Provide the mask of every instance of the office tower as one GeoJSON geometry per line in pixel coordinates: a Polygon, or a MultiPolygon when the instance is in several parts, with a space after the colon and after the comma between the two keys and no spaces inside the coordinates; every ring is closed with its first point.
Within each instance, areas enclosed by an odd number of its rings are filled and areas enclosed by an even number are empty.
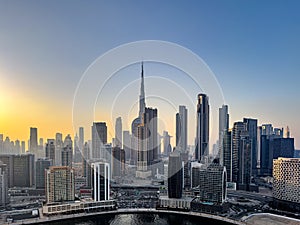
{"type": "Polygon", "coordinates": [[[295,151],[294,144],[294,138],[275,138],[277,139],[273,139],[270,143],[270,148],[272,148],[273,154],[273,159],[277,159],[278,157],[293,158],[294,156],[294,149],[295,151]]]}
{"type": "Polygon", "coordinates": [[[37,140],[38,139],[37,134],[37,128],[35,128],[31,127],[30,130],[30,135],[29,148],[29,152],[33,154],[37,154],[38,149],[38,145],[37,140]]]}
{"type": "Polygon", "coordinates": [[[8,188],[10,188],[14,186],[13,183],[13,155],[3,154],[1,154],[0,157],[0,161],[4,163],[3,164],[7,165],[6,166],[7,180],[8,188]]]}
{"type": "Polygon", "coordinates": [[[200,201],[221,204],[225,201],[227,193],[226,192],[226,171],[225,167],[215,163],[211,163],[207,168],[204,168],[200,169],[199,174],[199,193],[200,201]]]}
{"type": "Polygon", "coordinates": [[[115,128],[115,146],[120,146],[118,147],[122,148],[122,121],[121,117],[119,117],[116,119],[115,128]]]}
{"type": "Polygon", "coordinates": [[[13,155],[13,186],[18,187],[32,187],[34,184],[34,177],[35,179],[34,172],[34,162],[35,162],[34,158],[35,158],[33,154],[26,154],[22,155],[13,155]]]}
{"type": "Polygon", "coordinates": [[[184,152],[187,150],[187,110],[185,106],[179,106],[179,113],[176,114],[176,147],[179,151],[184,152]]]}
{"type": "Polygon", "coordinates": [[[85,141],[84,143],[84,128],[83,127],[79,127],[79,148],[81,152],[82,152],[84,145],[85,141]]]}
{"type": "Polygon", "coordinates": [[[8,178],[7,169],[7,165],[0,161],[0,205],[1,207],[5,207],[8,203],[9,204],[8,187],[8,178]]]}
{"type": "Polygon", "coordinates": [[[245,132],[246,130],[245,124],[242,122],[235,122],[233,126],[232,133],[232,181],[237,183],[238,181],[239,160],[240,144],[240,138],[241,132],[245,132]]]}
{"type": "Polygon", "coordinates": [[[119,177],[124,176],[125,172],[125,154],[124,150],[117,146],[112,148],[112,176],[115,177],[119,177]]]}
{"type": "Polygon", "coordinates": [[[185,151],[180,153],[183,164],[183,180],[184,178],[183,187],[184,189],[189,190],[191,186],[191,163],[189,159],[189,155],[188,151],[185,151]]]}
{"type": "Polygon", "coordinates": [[[141,82],[139,100],[139,116],[132,121],[131,128],[132,137],[131,142],[131,155],[130,164],[132,165],[136,165],[138,160],[138,127],[141,125],[142,121],[143,114],[145,113],[146,104],[145,103],[145,99],[144,80],[144,76],[143,63],[142,61],[141,68],[141,82]]]}
{"type": "Polygon", "coordinates": [[[67,166],[53,166],[46,170],[46,197],[47,203],[61,202],[74,201],[75,199],[75,195],[74,170],[71,168],[67,166]]]}
{"type": "Polygon", "coordinates": [[[287,126],[286,133],[286,138],[290,138],[290,131],[289,126],[287,126]]]}
{"type": "Polygon", "coordinates": [[[283,207],[286,209],[293,209],[297,211],[299,210],[300,202],[300,193],[299,195],[300,187],[300,159],[288,158],[283,158],[274,159],[273,164],[273,179],[274,177],[273,185],[273,189],[274,205],[283,207]]]}
{"type": "Polygon", "coordinates": [[[129,131],[123,131],[123,148],[125,152],[125,159],[128,161],[130,159],[131,147],[131,136],[129,131]]]}
{"type": "Polygon", "coordinates": [[[53,139],[47,139],[47,141],[45,149],[45,154],[46,158],[47,158],[51,160],[52,160],[52,165],[56,164],[55,163],[56,157],[55,153],[56,155],[55,144],[55,140],[53,139]]]}
{"type": "Polygon", "coordinates": [[[92,173],[92,178],[93,196],[94,201],[101,201],[110,200],[110,167],[108,163],[100,162],[95,162],[97,163],[92,163],[91,167],[92,173]]]}
{"type": "Polygon", "coordinates": [[[223,166],[225,166],[227,175],[227,182],[232,182],[232,145],[231,147],[232,132],[228,130],[226,131],[224,131],[222,135],[223,139],[222,147],[223,157],[222,162],[223,160],[223,166]]]}
{"type": "Polygon", "coordinates": [[[21,154],[24,154],[25,152],[25,141],[22,141],[21,144],[21,154]]]}
{"type": "Polygon", "coordinates": [[[170,153],[169,157],[168,170],[168,197],[171,198],[180,198],[182,197],[183,185],[183,168],[181,156],[179,151],[175,150],[174,152],[170,153]]]}
{"type": "Polygon", "coordinates": [[[238,189],[247,190],[245,191],[250,191],[251,174],[252,168],[252,156],[251,152],[252,148],[252,140],[249,135],[250,134],[246,131],[240,133],[239,146],[239,150],[238,171],[238,189]]]}
{"type": "Polygon", "coordinates": [[[88,164],[87,166],[88,161],[90,158],[90,150],[89,145],[86,141],[83,148],[83,157],[82,162],[83,176],[86,177],[87,177],[87,172],[88,164]]]}
{"type": "Polygon", "coordinates": [[[67,166],[72,167],[73,151],[73,143],[71,138],[69,134],[65,137],[64,144],[64,146],[61,152],[61,156],[62,166],[67,166]]]}
{"type": "Polygon", "coordinates": [[[165,156],[167,156],[171,153],[172,149],[170,142],[170,140],[172,136],[169,135],[168,131],[163,131],[163,151],[165,156]]]}
{"type": "Polygon", "coordinates": [[[101,146],[102,146],[107,143],[107,127],[105,122],[93,122],[92,129],[92,159],[100,159],[101,157],[101,146]]]}
{"type": "Polygon", "coordinates": [[[74,155],[73,159],[75,163],[77,163],[82,162],[82,158],[81,151],[79,145],[79,138],[77,134],[77,132],[74,138],[74,155]]]}
{"type": "Polygon", "coordinates": [[[143,115],[142,119],[142,123],[138,127],[138,156],[137,169],[140,171],[148,171],[150,166],[154,163],[154,161],[158,159],[158,147],[157,149],[158,144],[157,139],[158,135],[157,130],[157,109],[147,108],[145,108],[145,112],[143,115]]]}
{"type": "Polygon", "coordinates": [[[39,158],[38,160],[37,158],[35,169],[36,167],[36,189],[45,189],[45,182],[46,184],[45,176],[46,170],[49,169],[50,166],[52,166],[52,162],[54,162],[50,159],[45,159],[39,158]]]}
{"type": "Polygon", "coordinates": [[[196,160],[204,162],[205,158],[207,158],[209,154],[209,100],[207,95],[203,94],[199,94],[198,96],[197,113],[197,126],[196,143],[195,158],[196,160]]]}
{"type": "Polygon", "coordinates": [[[14,153],[17,154],[21,154],[21,148],[20,141],[18,140],[16,140],[15,143],[14,153]]]}
{"type": "Polygon", "coordinates": [[[12,145],[10,140],[9,137],[6,137],[4,142],[3,145],[3,153],[6,154],[11,154],[12,150],[12,145]]]}
{"type": "Polygon", "coordinates": [[[55,142],[56,142],[55,145],[55,164],[53,165],[60,166],[62,165],[61,155],[62,153],[61,154],[63,147],[63,143],[62,134],[60,133],[56,133],[55,142]]]}
{"type": "Polygon", "coordinates": [[[252,175],[257,175],[257,161],[258,159],[257,154],[258,156],[257,149],[257,119],[245,118],[244,117],[243,122],[244,122],[246,126],[246,130],[248,131],[249,136],[252,143],[252,166],[251,164],[252,170],[252,175]]]}
{"type": "Polygon", "coordinates": [[[219,150],[218,157],[220,160],[220,165],[224,165],[224,146],[223,148],[224,134],[228,131],[229,127],[229,121],[228,106],[223,104],[221,108],[219,108],[219,150]]]}

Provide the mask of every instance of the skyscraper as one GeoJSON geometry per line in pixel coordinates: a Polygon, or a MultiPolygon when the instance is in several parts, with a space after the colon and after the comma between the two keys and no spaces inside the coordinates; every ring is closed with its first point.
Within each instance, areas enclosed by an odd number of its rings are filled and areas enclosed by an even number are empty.
{"type": "Polygon", "coordinates": [[[35,158],[33,154],[25,154],[21,155],[13,155],[13,164],[12,162],[13,168],[13,186],[20,187],[32,187],[34,184],[34,162],[35,162],[34,158],[35,158]]]}
{"type": "Polygon", "coordinates": [[[47,203],[59,202],[68,201],[74,201],[75,199],[75,194],[74,171],[72,168],[65,166],[55,167],[57,166],[53,166],[46,170],[46,197],[47,203]]]}
{"type": "Polygon", "coordinates": [[[130,152],[131,154],[131,136],[129,131],[123,131],[123,148],[125,152],[125,157],[127,162],[130,158],[131,160],[130,152]]]}
{"type": "Polygon", "coordinates": [[[46,170],[50,168],[49,167],[53,165],[53,161],[50,159],[44,159],[39,158],[36,162],[36,171],[35,176],[36,174],[36,189],[45,189],[45,185],[46,181],[45,176],[46,170]]]}
{"type": "Polygon", "coordinates": [[[52,165],[56,164],[55,163],[56,158],[55,153],[56,153],[55,148],[55,140],[53,139],[48,139],[46,145],[45,149],[46,151],[45,150],[46,155],[45,153],[46,158],[50,159],[51,161],[52,159],[52,165]]]}
{"type": "Polygon", "coordinates": [[[250,186],[252,170],[252,151],[251,153],[252,147],[252,141],[247,131],[243,131],[245,132],[241,132],[239,142],[239,150],[238,171],[238,188],[243,190],[250,191],[250,186]]]}
{"type": "Polygon", "coordinates": [[[187,150],[187,110],[185,106],[180,105],[179,108],[179,113],[176,114],[176,148],[182,152],[188,151],[187,150]]]}
{"type": "Polygon", "coordinates": [[[55,142],[55,164],[53,165],[60,166],[62,165],[61,156],[62,153],[61,152],[63,148],[63,143],[62,134],[60,133],[56,133],[55,142]]]}
{"type": "Polygon", "coordinates": [[[119,177],[124,176],[125,172],[125,154],[124,150],[117,146],[112,148],[112,176],[115,177],[119,177]]]}
{"type": "Polygon", "coordinates": [[[37,133],[37,128],[30,127],[30,135],[29,148],[29,152],[33,154],[37,154],[38,153],[37,150],[38,152],[38,147],[37,138],[38,140],[37,133]]]}
{"type": "Polygon", "coordinates": [[[219,108],[219,153],[220,165],[224,165],[224,155],[223,157],[224,151],[223,144],[224,134],[228,131],[229,127],[229,121],[228,106],[226,105],[222,105],[222,108],[219,108]]]}
{"type": "Polygon", "coordinates": [[[107,127],[105,122],[94,122],[92,126],[92,159],[100,159],[101,157],[101,147],[105,144],[107,143],[107,127]]]}
{"type": "Polygon", "coordinates": [[[225,166],[227,175],[227,182],[232,182],[232,144],[231,146],[232,132],[230,131],[225,131],[222,136],[223,136],[223,141],[222,145],[223,157],[222,162],[223,160],[223,166],[225,166]]]}
{"type": "Polygon", "coordinates": [[[170,142],[170,140],[172,136],[169,135],[168,131],[163,131],[163,149],[164,155],[168,156],[171,153],[172,149],[170,142]]]}
{"type": "Polygon", "coordinates": [[[143,67],[143,63],[142,61],[141,68],[141,82],[139,100],[139,116],[132,121],[131,128],[132,135],[131,144],[131,155],[130,164],[134,165],[137,164],[138,156],[138,132],[139,127],[142,122],[142,118],[145,111],[146,106],[145,101],[144,79],[144,72],[143,67]]]}
{"type": "Polygon", "coordinates": [[[94,201],[99,201],[110,200],[110,167],[108,163],[98,162],[94,163],[93,162],[91,166],[92,174],[92,178],[93,196],[94,201]]]}
{"type": "Polygon", "coordinates": [[[73,153],[73,143],[70,135],[68,134],[65,138],[64,142],[64,146],[61,152],[62,167],[63,166],[67,166],[72,167],[73,153]]]}
{"type": "Polygon", "coordinates": [[[7,169],[7,165],[0,161],[0,205],[1,207],[5,207],[9,202],[8,189],[8,178],[7,169]]]}
{"type": "Polygon", "coordinates": [[[198,95],[197,114],[197,125],[196,144],[195,159],[199,161],[204,161],[204,157],[208,157],[209,153],[209,103],[208,96],[204,94],[200,94],[198,95]]]}
{"type": "Polygon", "coordinates": [[[183,163],[179,151],[175,150],[174,152],[170,153],[169,157],[168,170],[168,197],[171,198],[180,198],[182,197],[183,185],[183,163]]]}
{"type": "Polygon", "coordinates": [[[79,127],[79,148],[81,152],[83,151],[83,147],[85,142],[84,141],[84,128],[83,127],[79,127]]]}
{"type": "Polygon", "coordinates": [[[239,162],[240,140],[240,138],[241,132],[245,132],[246,130],[245,124],[242,122],[235,122],[233,126],[232,133],[232,181],[237,183],[238,181],[239,162]]]}
{"type": "Polygon", "coordinates": [[[142,122],[138,127],[138,156],[137,169],[141,171],[148,171],[150,166],[153,164],[154,160],[158,159],[158,148],[157,136],[158,138],[157,129],[157,109],[147,108],[145,108],[145,113],[144,113],[142,118],[142,122]]]}
{"type": "Polygon", "coordinates": [[[118,147],[122,148],[122,121],[121,117],[119,117],[116,119],[115,128],[115,146],[120,146],[118,147]]]}
{"type": "Polygon", "coordinates": [[[246,130],[248,131],[249,137],[252,143],[252,166],[251,164],[252,170],[252,175],[257,175],[257,159],[258,161],[257,152],[258,148],[257,147],[257,119],[245,118],[244,117],[243,121],[246,125],[246,130]]]}

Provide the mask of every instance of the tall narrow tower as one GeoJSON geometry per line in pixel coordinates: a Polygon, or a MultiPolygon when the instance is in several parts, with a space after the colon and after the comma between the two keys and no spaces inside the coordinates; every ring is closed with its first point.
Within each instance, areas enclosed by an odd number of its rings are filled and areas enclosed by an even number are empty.
{"type": "Polygon", "coordinates": [[[196,144],[195,159],[199,161],[205,161],[205,156],[206,158],[209,154],[209,103],[208,96],[205,94],[200,94],[198,95],[197,114],[197,129],[196,144]]]}
{"type": "Polygon", "coordinates": [[[146,104],[145,103],[145,99],[144,82],[144,76],[143,63],[142,61],[141,68],[141,85],[140,89],[139,104],[139,118],[141,119],[143,115],[143,114],[145,111],[146,104]]]}

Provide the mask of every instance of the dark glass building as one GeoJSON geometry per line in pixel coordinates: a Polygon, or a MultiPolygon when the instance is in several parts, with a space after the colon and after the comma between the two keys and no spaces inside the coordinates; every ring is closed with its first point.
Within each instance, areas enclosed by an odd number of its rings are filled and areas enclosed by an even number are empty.
{"type": "Polygon", "coordinates": [[[169,155],[168,172],[168,197],[171,198],[180,198],[182,197],[183,183],[183,169],[181,157],[179,152],[173,152],[169,155]]]}

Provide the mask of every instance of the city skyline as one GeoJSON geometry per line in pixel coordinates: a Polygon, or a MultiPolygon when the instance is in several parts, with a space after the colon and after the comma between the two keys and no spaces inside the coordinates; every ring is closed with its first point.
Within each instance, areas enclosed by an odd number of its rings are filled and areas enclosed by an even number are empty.
{"type": "MultiPolygon", "coordinates": [[[[241,121],[244,117],[258,119],[258,125],[271,123],[276,127],[291,127],[291,137],[295,137],[295,146],[299,150],[300,124],[296,114],[299,110],[297,86],[300,78],[296,75],[300,68],[297,62],[298,44],[300,33],[298,26],[300,19],[296,9],[299,3],[293,0],[288,4],[270,1],[262,2],[218,2],[218,4],[201,1],[188,4],[175,3],[171,6],[167,3],[104,3],[94,2],[87,4],[66,1],[59,4],[52,2],[35,3],[31,0],[21,4],[12,1],[3,3],[0,12],[0,27],[2,35],[0,41],[0,77],[1,81],[0,102],[1,106],[0,117],[1,128],[0,132],[14,140],[25,140],[27,145],[30,127],[38,127],[38,137],[54,138],[57,131],[65,136],[70,133],[74,137],[72,126],[72,102],[76,86],[85,70],[98,56],[119,45],[138,40],[151,39],[171,41],[189,49],[204,59],[216,76],[224,93],[225,103],[229,106],[230,126],[236,121],[241,121]],[[112,27],[119,27],[115,31],[111,32],[112,27]],[[82,14],[90,16],[77,17],[82,14]],[[160,10],[156,10],[159,4],[160,10]]],[[[146,77],[164,74],[171,79],[178,74],[171,69],[146,62],[145,77],[145,86],[146,96],[152,86],[146,77]]],[[[114,125],[109,115],[100,115],[95,121],[107,121],[109,140],[114,136],[114,125]]],[[[137,79],[140,73],[138,65],[123,71],[137,79]]],[[[166,128],[171,136],[175,136],[175,113],[172,112],[171,126],[166,128]]],[[[195,136],[195,126],[188,122],[189,145],[195,136]]],[[[188,107],[188,117],[195,117],[195,94],[193,108],[188,107]]],[[[155,105],[146,98],[147,104],[159,109],[160,114],[164,111],[159,105],[155,105]]],[[[87,137],[90,137],[90,124],[84,125],[87,137]]],[[[133,96],[137,100],[139,89],[137,83],[133,96]]],[[[132,110],[132,119],[136,117],[137,110],[132,110]]],[[[124,123],[124,130],[130,130],[129,124],[124,123]]]]}

